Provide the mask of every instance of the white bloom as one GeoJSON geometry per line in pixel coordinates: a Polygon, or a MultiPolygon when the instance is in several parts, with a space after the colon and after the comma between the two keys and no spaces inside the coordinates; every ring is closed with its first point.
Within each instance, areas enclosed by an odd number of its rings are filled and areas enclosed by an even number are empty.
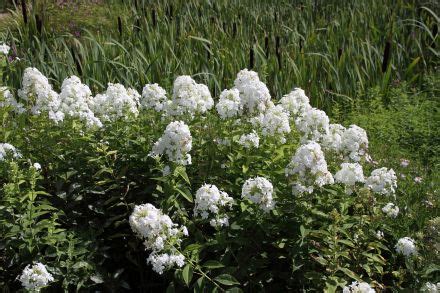
{"type": "Polygon", "coordinates": [[[235,87],[240,93],[241,103],[244,110],[251,114],[258,112],[264,112],[271,103],[270,102],[271,99],[269,91],[266,85],[262,82],[260,80],[256,72],[243,69],[238,73],[236,78],[234,82],[235,87]]]}
{"type": "Polygon", "coordinates": [[[144,86],[142,93],[142,97],[140,101],[140,104],[142,108],[155,110],[156,112],[160,112],[164,110],[167,104],[168,100],[166,91],[156,83],[154,84],[148,84],[144,86]]]}
{"type": "Polygon", "coordinates": [[[254,131],[248,134],[245,134],[241,135],[238,141],[239,144],[246,148],[258,148],[259,146],[259,138],[258,134],[254,131]]]}
{"type": "Polygon", "coordinates": [[[147,263],[151,264],[153,268],[153,270],[159,274],[163,274],[164,271],[169,269],[175,266],[179,267],[183,267],[185,263],[185,261],[184,263],[185,257],[181,254],[180,253],[172,254],[164,253],[160,254],[152,252],[149,256],[147,260],[147,263]]]}
{"type": "Polygon", "coordinates": [[[18,90],[18,94],[19,98],[28,103],[31,107],[32,114],[37,115],[43,112],[47,112],[49,114],[49,118],[56,122],[63,121],[63,114],[58,109],[60,106],[60,99],[58,94],[52,90],[52,87],[49,83],[48,79],[36,68],[26,68],[22,80],[22,88],[18,90]]]}
{"type": "Polygon", "coordinates": [[[343,293],[375,293],[375,291],[368,283],[364,282],[353,281],[351,285],[345,286],[343,289],[343,293]]]}
{"type": "Polygon", "coordinates": [[[11,107],[15,112],[20,114],[26,111],[23,104],[18,102],[10,91],[10,90],[5,87],[0,87],[0,93],[3,97],[3,98],[0,102],[0,107],[11,107]]]}
{"type": "Polygon", "coordinates": [[[242,198],[246,198],[258,205],[266,212],[267,212],[273,209],[276,203],[273,200],[273,186],[270,181],[263,177],[256,177],[246,180],[242,187],[242,198]]]}
{"type": "Polygon", "coordinates": [[[326,150],[332,151],[338,153],[341,151],[342,141],[342,136],[346,128],[339,124],[330,124],[329,127],[329,132],[328,134],[323,136],[322,141],[322,147],[326,150]]]}
{"type": "Polygon", "coordinates": [[[329,119],[325,112],[315,108],[311,108],[303,113],[303,115],[299,117],[295,120],[296,127],[302,135],[301,141],[305,142],[309,140],[314,141],[320,141],[323,137],[329,133],[329,119]]]}
{"type": "Polygon", "coordinates": [[[395,218],[398,216],[399,211],[399,207],[396,205],[392,203],[387,203],[382,209],[382,210],[388,217],[395,218]]]}
{"type": "Polygon", "coordinates": [[[397,186],[397,177],[393,169],[388,169],[384,167],[382,168],[376,169],[372,171],[371,176],[366,179],[365,186],[369,188],[374,192],[385,195],[393,195],[397,186]]]}
{"type": "Polygon", "coordinates": [[[258,123],[262,130],[262,134],[265,136],[275,136],[283,139],[285,134],[290,133],[289,117],[288,113],[285,112],[284,108],[279,105],[276,106],[270,107],[263,113],[259,115],[258,119],[258,123]]]}
{"type": "Polygon", "coordinates": [[[36,163],[33,164],[33,168],[36,170],[41,170],[41,165],[40,164],[36,162],[36,163]]]}
{"type": "Polygon", "coordinates": [[[303,115],[304,112],[308,111],[312,108],[309,103],[309,99],[305,94],[304,90],[303,90],[299,88],[296,88],[288,94],[282,97],[280,101],[281,106],[288,112],[290,113],[292,117],[296,118],[299,116],[303,115]]]}
{"type": "Polygon", "coordinates": [[[171,169],[169,165],[168,165],[164,166],[164,167],[162,171],[164,177],[169,175],[170,173],[171,175],[171,169]]]}
{"type": "Polygon", "coordinates": [[[172,100],[167,106],[166,110],[169,115],[176,116],[187,114],[192,117],[196,114],[202,114],[213,108],[214,102],[207,86],[202,84],[198,84],[189,76],[178,76],[174,82],[173,89],[173,93],[172,100]]]}
{"type": "Polygon", "coordinates": [[[92,100],[92,94],[90,89],[87,85],[83,84],[80,79],[76,76],[71,76],[70,78],[66,78],[63,82],[61,88],[61,92],[59,96],[60,102],[59,111],[63,113],[65,117],[68,116],[79,119],[85,123],[89,127],[98,126],[96,127],[101,127],[102,125],[101,121],[96,117],[92,111],[89,106],[92,100]]]}
{"type": "Polygon", "coordinates": [[[440,291],[440,282],[434,283],[427,282],[421,289],[421,292],[432,293],[439,293],[440,291]]]}
{"type": "Polygon", "coordinates": [[[108,86],[106,90],[103,94],[99,94],[94,97],[91,104],[91,107],[94,113],[99,116],[106,121],[114,121],[118,119],[125,119],[132,116],[136,117],[139,113],[138,108],[140,96],[138,92],[131,88],[126,89],[123,85],[119,84],[108,83],[108,86]]]}
{"type": "Polygon", "coordinates": [[[224,90],[220,95],[219,101],[216,106],[216,109],[221,119],[225,119],[234,117],[242,113],[243,106],[241,102],[240,95],[239,91],[236,89],[232,89],[230,90],[224,90]]]}
{"type": "Polygon", "coordinates": [[[397,253],[402,254],[407,257],[413,255],[417,253],[417,251],[414,240],[408,237],[404,237],[400,239],[399,238],[398,242],[395,247],[397,252],[397,253]]]}
{"type": "Polygon", "coordinates": [[[191,164],[191,157],[188,153],[192,148],[192,137],[188,126],[184,122],[180,121],[176,121],[169,123],[162,136],[153,146],[152,153],[156,155],[166,154],[169,160],[178,164],[186,165],[191,164]]]}
{"type": "Polygon", "coordinates": [[[315,142],[310,142],[307,144],[299,147],[285,170],[286,176],[295,176],[294,187],[293,191],[296,193],[308,192],[309,193],[313,192],[314,186],[322,187],[323,185],[335,183],[333,177],[327,168],[327,163],[323,153],[319,144],[315,142]]]}
{"type": "Polygon", "coordinates": [[[10,50],[10,47],[8,45],[4,44],[0,44],[0,53],[5,55],[9,55],[8,54],[10,50]]]}
{"type": "Polygon", "coordinates": [[[228,138],[215,138],[214,141],[216,144],[226,146],[230,146],[231,144],[231,140],[228,138]]]}
{"type": "Polygon", "coordinates": [[[384,235],[383,231],[379,230],[376,232],[376,237],[379,239],[383,239],[384,235]]]}
{"type": "Polygon", "coordinates": [[[341,166],[341,170],[340,170],[336,173],[334,178],[336,182],[344,184],[348,188],[347,191],[348,194],[351,194],[352,188],[355,186],[356,182],[364,182],[365,178],[364,180],[363,170],[361,165],[357,163],[342,163],[341,166]]]}
{"type": "Polygon", "coordinates": [[[205,184],[197,190],[196,194],[194,212],[194,216],[200,216],[204,219],[206,219],[210,216],[214,218],[210,221],[211,226],[215,227],[228,226],[228,216],[225,214],[224,209],[232,206],[233,202],[233,198],[228,196],[226,192],[220,190],[214,185],[205,184]]]}
{"type": "Polygon", "coordinates": [[[343,154],[346,158],[356,162],[360,161],[362,157],[367,156],[368,144],[368,139],[367,134],[365,130],[355,125],[352,125],[342,133],[341,142],[341,150],[343,154]]]}
{"type": "Polygon", "coordinates": [[[41,263],[37,263],[31,266],[27,265],[23,271],[19,279],[21,283],[24,288],[30,291],[40,291],[40,289],[48,285],[49,283],[54,281],[53,277],[47,270],[45,266],[41,263]]]}
{"type": "Polygon", "coordinates": [[[410,161],[406,159],[402,159],[400,160],[401,164],[400,162],[401,167],[405,167],[404,168],[408,167],[408,166],[410,162],[410,161]]]}
{"type": "Polygon", "coordinates": [[[0,143],[0,161],[3,161],[9,156],[13,158],[20,158],[21,156],[20,152],[18,152],[14,146],[8,143],[0,143]]]}
{"type": "Polygon", "coordinates": [[[414,180],[415,183],[421,183],[422,181],[422,177],[415,177],[414,180]]]}

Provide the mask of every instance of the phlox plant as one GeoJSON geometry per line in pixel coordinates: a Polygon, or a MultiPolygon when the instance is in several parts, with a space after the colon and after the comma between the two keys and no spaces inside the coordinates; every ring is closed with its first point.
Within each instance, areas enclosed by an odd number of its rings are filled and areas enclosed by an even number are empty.
{"type": "Polygon", "coordinates": [[[158,84],[145,85],[141,94],[121,84],[109,84],[106,93],[93,93],[76,77],[67,77],[60,93],[55,92],[47,79],[32,69],[23,82],[26,88],[8,90],[8,103],[1,91],[2,143],[8,145],[0,158],[1,184],[0,227],[5,236],[3,250],[10,251],[0,265],[7,273],[0,278],[0,284],[13,290],[21,286],[15,279],[35,264],[44,264],[47,271],[43,284],[49,288],[146,291],[167,289],[171,292],[188,288],[197,292],[240,291],[286,291],[318,290],[350,292],[362,287],[368,292],[406,288],[419,289],[427,282],[434,282],[435,269],[424,270],[433,265],[421,238],[409,231],[405,234],[390,228],[392,223],[405,215],[404,210],[392,218],[382,211],[388,203],[401,207],[399,185],[394,171],[386,166],[376,166],[369,153],[367,132],[355,125],[334,127],[325,112],[312,107],[303,90],[295,89],[280,102],[274,100],[256,72],[245,70],[239,72],[234,83],[218,97],[212,97],[207,87],[188,76],[177,77],[172,89],[161,88],[158,84]],[[58,99],[61,103],[45,103],[58,99]]]}

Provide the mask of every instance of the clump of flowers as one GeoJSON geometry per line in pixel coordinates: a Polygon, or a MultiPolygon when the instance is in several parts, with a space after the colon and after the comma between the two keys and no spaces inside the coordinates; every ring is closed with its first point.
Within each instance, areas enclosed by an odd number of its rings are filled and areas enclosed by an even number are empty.
{"type": "Polygon", "coordinates": [[[314,189],[314,186],[322,187],[323,185],[335,183],[333,177],[327,168],[327,163],[323,153],[319,144],[315,142],[310,142],[299,147],[286,168],[285,171],[286,176],[295,176],[293,191],[295,193],[301,193],[305,192],[312,193],[314,189]]]}
{"type": "Polygon", "coordinates": [[[74,117],[78,118],[85,123],[87,126],[92,127],[94,126],[101,127],[102,125],[101,121],[96,117],[92,111],[89,106],[92,100],[92,95],[91,91],[87,85],[81,83],[81,80],[76,76],[71,76],[70,78],[66,78],[63,82],[61,87],[60,100],[60,105],[59,109],[62,114],[59,118],[66,116],[74,117]]]}
{"type": "Polygon", "coordinates": [[[284,108],[279,105],[271,107],[269,107],[264,113],[259,115],[256,119],[257,123],[262,129],[262,134],[265,136],[273,136],[279,138],[282,143],[284,143],[285,139],[284,135],[290,133],[289,117],[288,113],[285,112],[284,108]]]}
{"type": "Polygon", "coordinates": [[[393,169],[388,169],[385,167],[373,170],[370,176],[366,179],[365,186],[369,188],[374,192],[384,195],[393,195],[397,186],[397,177],[393,169]]]}
{"type": "Polygon", "coordinates": [[[213,108],[214,102],[207,86],[203,84],[199,84],[194,81],[190,76],[178,76],[174,82],[173,89],[173,93],[172,100],[167,107],[167,113],[173,116],[178,116],[182,115],[187,114],[192,117],[197,114],[202,114],[213,108]]]}
{"type": "Polygon", "coordinates": [[[46,112],[49,114],[49,118],[57,122],[62,121],[64,115],[58,109],[60,105],[60,99],[58,94],[52,90],[52,87],[49,83],[48,79],[36,68],[26,68],[22,80],[22,88],[18,90],[18,94],[19,98],[31,106],[31,110],[32,114],[37,115],[41,114],[42,112],[46,112]]]}
{"type": "Polygon", "coordinates": [[[10,46],[7,46],[9,45],[2,43],[4,44],[0,44],[0,53],[6,55],[8,55],[10,50],[10,46]]]}
{"type": "Polygon", "coordinates": [[[140,100],[140,104],[142,108],[147,109],[152,109],[157,112],[164,111],[169,101],[166,95],[166,91],[156,83],[154,84],[149,84],[145,85],[142,92],[142,96],[140,100]]]}
{"type": "Polygon", "coordinates": [[[346,129],[345,127],[339,124],[330,124],[329,127],[329,132],[328,134],[323,136],[321,144],[323,148],[323,149],[337,153],[341,153],[342,141],[342,136],[346,129]]]}
{"type": "Polygon", "coordinates": [[[341,140],[341,151],[345,158],[351,160],[355,162],[360,162],[361,158],[367,155],[368,145],[368,139],[367,134],[365,130],[355,125],[352,125],[342,133],[341,140]]]}
{"type": "Polygon", "coordinates": [[[273,186],[271,182],[267,179],[263,177],[257,177],[246,180],[242,187],[242,198],[248,199],[255,204],[259,205],[263,211],[268,212],[274,208],[275,204],[273,197],[273,186]]]}
{"type": "Polygon", "coordinates": [[[375,293],[375,291],[368,283],[364,282],[353,281],[351,285],[345,286],[343,289],[343,293],[375,293]]]}
{"type": "Polygon", "coordinates": [[[230,118],[237,116],[242,113],[243,106],[240,97],[240,92],[234,88],[229,90],[223,90],[220,96],[219,101],[216,106],[216,109],[221,119],[225,119],[230,118]]]}
{"type": "Polygon", "coordinates": [[[187,154],[192,150],[192,137],[188,126],[184,122],[180,121],[176,121],[169,123],[162,136],[153,146],[152,153],[156,155],[166,154],[169,160],[178,164],[186,165],[191,164],[191,155],[187,154]]]}
{"type": "Polygon", "coordinates": [[[8,143],[0,143],[0,161],[4,161],[5,159],[9,157],[16,158],[20,158],[21,156],[20,152],[18,152],[16,148],[12,145],[8,143]]]}
{"type": "Polygon", "coordinates": [[[408,237],[404,237],[399,239],[395,247],[397,253],[402,254],[407,257],[408,257],[417,253],[416,245],[414,240],[408,237]]]}
{"type": "Polygon", "coordinates": [[[302,135],[301,141],[304,142],[311,140],[312,141],[320,141],[323,137],[329,133],[329,119],[325,112],[316,108],[312,108],[304,112],[302,116],[298,117],[295,121],[296,126],[298,130],[302,135]]]}
{"type": "Polygon", "coordinates": [[[432,293],[436,293],[440,292],[440,282],[434,283],[428,282],[427,281],[421,289],[421,292],[432,293]]]}
{"type": "Polygon", "coordinates": [[[158,209],[151,204],[148,203],[136,206],[129,218],[129,222],[132,229],[138,237],[144,240],[144,244],[147,250],[153,250],[147,261],[153,266],[153,270],[160,274],[162,274],[164,270],[168,269],[176,265],[181,268],[184,264],[184,256],[175,248],[180,246],[182,236],[187,236],[188,232],[185,226],[179,227],[177,224],[173,223],[169,216],[162,213],[162,211],[158,209]]]}
{"type": "Polygon", "coordinates": [[[399,212],[399,207],[393,203],[387,203],[382,209],[382,210],[388,217],[395,218],[398,216],[399,212]]]}
{"type": "Polygon", "coordinates": [[[271,98],[269,91],[266,85],[260,80],[258,75],[256,72],[243,69],[238,73],[234,83],[235,88],[239,91],[242,105],[243,109],[248,112],[246,113],[253,114],[263,112],[272,105],[271,98]]]}
{"type": "Polygon", "coordinates": [[[258,148],[259,146],[259,138],[258,134],[254,131],[248,134],[245,134],[241,135],[238,141],[238,144],[242,145],[243,147],[248,149],[253,148],[258,148]]]}
{"type": "Polygon", "coordinates": [[[203,219],[211,218],[210,223],[211,226],[216,227],[229,226],[229,218],[225,211],[227,208],[232,206],[233,202],[233,198],[229,196],[226,192],[219,190],[215,185],[205,184],[197,190],[196,194],[194,212],[194,216],[199,216],[203,219]]]}
{"type": "Polygon", "coordinates": [[[42,288],[48,285],[49,283],[54,281],[53,275],[49,273],[46,268],[42,263],[35,263],[33,266],[27,265],[23,271],[19,279],[21,283],[24,288],[30,291],[35,291],[39,292],[42,288]]]}
{"type": "Polygon", "coordinates": [[[408,159],[401,159],[400,162],[401,167],[405,167],[404,168],[408,167],[408,166],[410,162],[408,159]]]}
{"type": "Polygon", "coordinates": [[[280,101],[280,105],[294,118],[301,116],[312,108],[309,102],[309,98],[305,95],[305,91],[299,88],[296,88],[288,94],[283,96],[280,101]]]}
{"type": "Polygon", "coordinates": [[[3,98],[0,102],[0,107],[9,107],[14,111],[20,114],[26,111],[23,104],[18,102],[17,101],[9,89],[5,87],[0,87],[0,95],[4,97],[3,98]]]}
{"type": "Polygon", "coordinates": [[[351,194],[355,186],[356,182],[361,182],[363,183],[365,179],[364,180],[363,170],[361,165],[357,163],[342,163],[341,165],[341,169],[336,173],[334,179],[335,177],[336,182],[346,185],[346,190],[347,194],[351,194]]]}
{"type": "Polygon", "coordinates": [[[92,107],[94,113],[101,117],[106,121],[114,121],[121,118],[125,119],[125,118],[133,116],[135,117],[139,114],[138,108],[140,97],[139,93],[135,90],[130,88],[126,89],[123,85],[119,84],[108,83],[108,87],[104,93],[96,95],[93,100],[92,107]]]}

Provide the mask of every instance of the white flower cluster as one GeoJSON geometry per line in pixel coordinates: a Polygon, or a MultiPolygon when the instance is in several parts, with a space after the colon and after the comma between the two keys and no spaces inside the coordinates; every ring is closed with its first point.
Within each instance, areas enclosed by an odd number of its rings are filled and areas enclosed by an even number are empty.
{"type": "Polygon", "coordinates": [[[303,115],[299,117],[295,120],[295,124],[298,130],[302,135],[301,141],[304,143],[309,140],[314,141],[320,141],[323,137],[329,133],[329,119],[325,112],[321,110],[315,108],[311,108],[303,113],[303,115]]]}
{"type": "Polygon", "coordinates": [[[168,101],[169,101],[166,95],[166,91],[156,83],[154,84],[149,84],[145,85],[142,91],[142,96],[140,100],[140,104],[143,109],[152,109],[158,112],[164,111],[166,109],[168,101]]]}
{"type": "Polygon", "coordinates": [[[327,184],[333,184],[334,180],[332,174],[328,171],[326,160],[319,144],[315,142],[310,142],[299,147],[285,170],[286,176],[295,176],[293,191],[295,193],[301,193],[305,192],[312,193],[315,186],[321,187],[327,184]]]}
{"type": "Polygon", "coordinates": [[[252,202],[260,206],[260,208],[266,212],[268,212],[274,208],[275,204],[273,197],[273,186],[271,182],[267,179],[263,177],[257,177],[246,180],[242,187],[242,198],[247,198],[252,202]]]}
{"type": "Polygon", "coordinates": [[[362,159],[361,158],[367,155],[368,145],[368,139],[367,134],[365,130],[356,125],[352,125],[342,133],[341,140],[341,151],[346,158],[358,162],[362,159]]]}
{"type": "Polygon", "coordinates": [[[399,239],[395,247],[397,252],[397,253],[402,254],[407,257],[408,257],[417,253],[416,245],[414,240],[408,237],[404,237],[400,239],[399,239]]]}
{"type": "Polygon", "coordinates": [[[388,217],[395,218],[398,216],[399,212],[399,207],[393,203],[387,203],[382,209],[382,210],[388,217]]]}
{"type": "Polygon", "coordinates": [[[238,141],[238,144],[242,145],[243,147],[248,149],[253,148],[258,148],[259,146],[259,138],[258,134],[254,131],[248,134],[245,134],[241,135],[238,141]]]}
{"type": "Polygon", "coordinates": [[[323,136],[321,144],[324,149],[330,151],[337,153],[341,152],[342,142],[342,136],[346,129],[345,127],[339,124],[330,124],[329,127],[329,132],[328,134],[323,136]]]}
{"type": "Polygon", "coordinates": [[[54,281],[53,277],[47,270],[45,266],[41,263],[37,263],[31,266],[27,265],[23,271],[19,279],[21,283],[24,288],[30,291],[38,291],[49,284],[49,283],[54,281]]]}
{"type": "Polygon", "coordinates": [[[291,129],[290,128],[289,120],[289,116],[282,106],[278,105],[267,108],[265,112],[260,114],[257,118],[258,125],[262,128],[262,134],[265,136],[273,136],[278,137],[283,144],[285,141],[284,135],[290,133],[291,129]]]}
{"type": "Polygon", "coordinates": [[[169,115],[176,116],[188,114],[192,117],[196,114],[202,114],[213,108],[214,102],[207,86],[203,84],[199,84],[193,79],[189,76],[178,76],[174,82],[173,89],[173,93],[172,100],[167,107],[167,112],[169,115]]]}
{"type": "Polygon", "coordinates": [[[74,118],[78,118],[82,121],[89,127],[98,126],[96,127],[101,127],[102,125],[101,121],[96,117],[92,111],[89,106],[92,101],[92,94],[90,89],[87,85],[83,84],[80,79],[76,76],[71,76],[70,78],[66,78],[63,82],[61,87],[61,91],[59,96],[60,100],[59,113],[62,113],[57,116],[60,121],[62,121],[64,116],[69,116],[74,118]]]}
{"type": "Polygon", "coordinates": [[[18,97],[32,106],[31,110],[32,114],[37,115],[41,114],[42,112],[46,112],[49,114],[49,118],[57,122],[62,121],[64,115],[58,111],[60,104],[60,99],[58,94],[52,90],[52,86],[49,83],[48,79],[36,68],[26,68],[22,80],[22,88],[18,90],[18,97]]]}
{"type": "Polygon", "coordinates": [[[440,282],[434,283],[428,282],[427,281],[421,289],[421,292],[432,293],[439,293],[440,291],[440,282]]]}
{"type": "Polygon", "coordinates": [[[0,53],[5,55],[9,55],[8,54],[10,50],[10,47],[6,44],[2,43],[4,44],[0,44],[0,53]]]}
{"type": "Polygon", "coordinates": [[[188,236],[188,232],[185,226],[179,227],[177,224],[173,223],[169,216],[162,213],[162,211],[156,208],[150,203],[135,206],[133,213],[129,216],[129,222],[132,229],[137,235],[140,238],[145,240],[144,244],[147,249],[152,250],[148,262],[152,264],[153,268],[157,273],[162,274],[164,270],[176,265],[180,267],[184,266],[184,256],[177,252],[174,245],[180,245],[182,235],[188,236]]]}
{"type": "Polygon", "coordinates": [[[243,109],[243,106],[241,102],[240,93],[238,89],[233,88],[229,90],[223,90],[220,96],[219,101],[216,106],[216,109],[221,119],[225,119],[230,118],[237,116],[241,114],[243,109]]]}
{"type": "Polygon", "coordinates": [[[309,102],[309,98],[305,95],[305,91],[299,88],[296,88],[288,94],[282,97],[280,101],[281,106],[289,113],[292,117],[297,118],[301,116],[312,108],[309,102]]]}
{"type": "Polygon", "coordinates": [[[8,143],[0,143],[0,161],[4,161],[8,156],[11,156],[13,158],[20,158],[21,156],[20,152],[18,152],[14,146],[8,143]]]}
{"type": "Polygon", "coordinates": [[[352,190],[355,186],[356,182],[360,182],[362,183],[365,181],[363,173],[363,170],[361,165],[357,163],[343,163],[341,164],[341,168],[335,175],[335,181],[342,184],[346,185],[346,190],[347,194],[351,194],[353,190],[352,190]]]}
{"type": "Polygon", "coordinates": [[[239,91],[242,105],[244,111],[245,110],[251,114],[263,112],[272,105],[270,94],[268,89],[266,85],[260,80],[258,75],[256,72],[243,69],[238,73],[234,83],[235,88],[239,91]]]}
{"type": "Polygon", "coordinates": [[[0,87],[0,95],[4,97],[3,98],[0,102],[0,106],[1,108],[6,107],[11,107],[11,109],[17,113],[21,114],[21,113],[25,112],[25,109],[23,104],[18,102],[17,101],[9,89],[5,87],[0,87]]]}
{"type": "Polygon", "coordinates": [[[345,286],[343,289],[343,293],[375,293],[375,291],[368,283],[364,282],[353,281],[351,285],[345,286]]]}
{"type": "Polygon", "coordinates": [[[191,164],[191,155],[187,153],[192,150],[192,137],[188,126],[184,122],[180,121],[175,121],[168,124],[162,136],[153,146],[152,153],[156,155],[166,154],[169,160],[178,164],[187,165],[191,164]]]}
{"type": "Polygon", "coordinates": [[[194,212],[194,216],[201,216],[202,219],[208,219],[212,214],[210,221],[210,226],[216,227],[229,226],[229,217],[223,210],[228,207],[231,207],[233,203],[233,198],[229,196],[226,192],[219,190],[215,185],[205,184],[197,190],[196,194],[194,212]]]}
{"type": "Polygon", "coordinates": [[[103,120],[108,121],[114,121],[121,118],[124,119],[128,117],[137,116],[139,112],[138,108],[140,96],[138,92],[131,88],[126,89],[123,85],[119,84],[108,83],[108,86],[106,90],[103,94],[99,94],[94,97],[92,105],[92,109],[96,115],[100,116],[103,120]]]}
{"type": "Polygon", "coordinates": [[[366,179],[365,186],[369,188],[374,192],[384,195],[393,195],[397,186],[397,177],[393,169],[388,169],[385,167],[373,170],[370,176],[366,179]]]}

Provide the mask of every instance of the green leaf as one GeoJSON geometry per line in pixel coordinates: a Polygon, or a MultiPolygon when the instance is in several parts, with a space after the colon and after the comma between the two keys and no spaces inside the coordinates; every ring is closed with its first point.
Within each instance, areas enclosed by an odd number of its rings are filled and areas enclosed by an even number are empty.
{"type": "Polygon", "coordinates": [[[186,171],[185,167],[181,166],[180,166],[176,167],[176,168],[174,172],[174,175],[177,176],[177,175],[184,179],[187,184],[190,184],[190,181],[186,172],[186,171]]]}
{"type": "Polygon", "coordinates": [[[214,260],[210,260],[206,261],[203,265],[204,267],[209,268],[220,268],[224,267],[224,265],[218,261],[214,260]]]}
{"type": "Polygon", "coordinates": [[[227,286],[238,285],[240,284],[234,277],[228,274],[223,274],[216,277],[215,280],[216,281],[222,284],[227,286]]]}
{"type": "Polygon", "coordinates": [[[193,274],[193,270],[191,265],[189,264],[187,264],[182,271],[182,275],[184,282],[188,287],[192,279],[193,274]]]}
{"type": "Polygon", "coordinates": [[[180,193],[185,199],[192,203],[193,202],[193,198],[191,194],[187,191],[188,192],[183,191],[180,189],[176,187],[174,189],[180,193]]]}

